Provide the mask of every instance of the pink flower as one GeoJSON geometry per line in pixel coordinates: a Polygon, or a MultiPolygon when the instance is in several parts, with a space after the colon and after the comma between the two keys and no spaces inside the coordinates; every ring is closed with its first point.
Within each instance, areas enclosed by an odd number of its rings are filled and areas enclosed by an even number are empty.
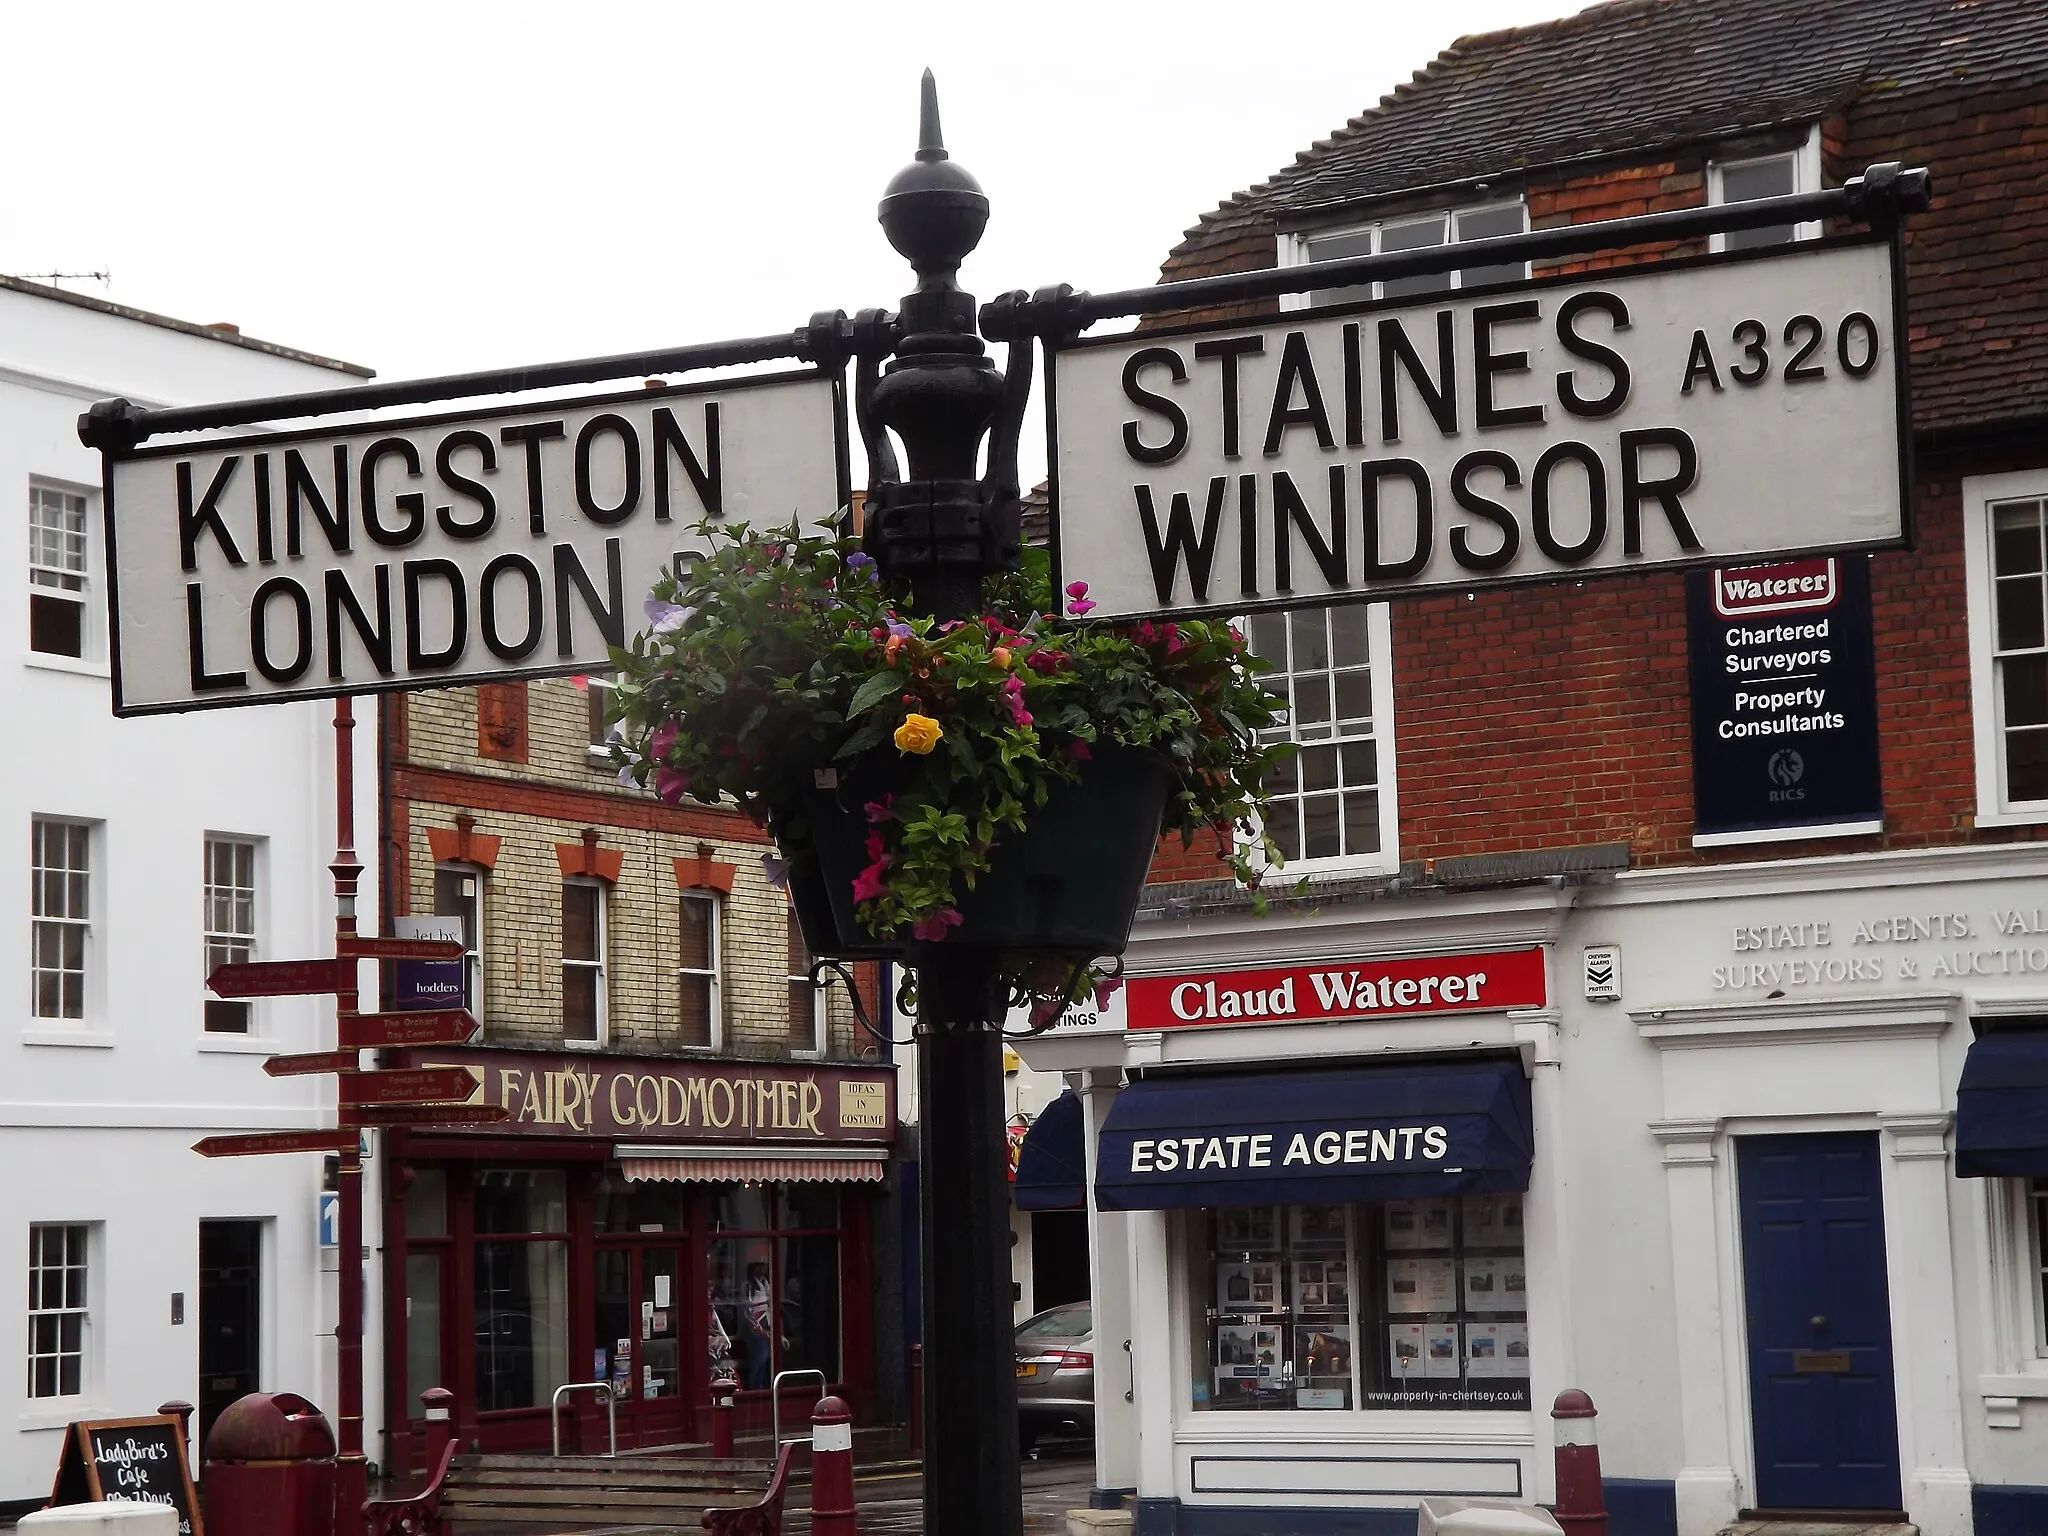
{"type": "Polygon", "coordinates": [[[956,909],[946,908],[918,921],[912,928],[913,936],[922,942],[937,943],[944,939],[949,928],[960,925],[963,919],[956,909]]]}
{"type": "Polygon", "coordinates": [[[1087,761],[1092,760],[1092,753],[1086,741],[1076,737],[1068,746],[1066,750],[1069,757],[1077,761],[1087,761]]]}
{"type": "Polygon", "coordinates": [[[870,860],[878,863],[886,860],[886,846],[882,833],[878,830],[869,832],[865,845],[865,851],[870,860]]]}
{"type": "Polygon", "coordinates": [[[673,721],[663,721],[654,731],[649,739],[648,756],[657,761],[665,758],[674,745],[680,734],[679,726],[673,721]]]}
{"type": "Polygon", "coordinates": [[[861,872],[852,883],[852,896],[856,903],[879,899],[887,892],[883,881],[887,863],[878,861],[861,872]]]}
{"type": "Polygon", "coordinates": [[[1029,1015],[1029,1028],[1035,1032],[1045,1030],[1057,1022],[1064,1012],[1065,1004],[1058,998],[1048,997],[1034,1000],[1029,1015]]]}
{"type": "Polygon", "coordinates": [[[878,800],[866,802],[864,808],[867,819],[871,824],[878,824],[893,818],[893,793],[886,793],[878,800]]]}
{"type": "Polygon", "coordinates": [[[1067,585],[1065,592],[1070,600],[1067,605],[1067,611],[1077,617],[1085,615],[1097,605],[1086,598],[1089,584],[1084,581],[1075,581],[1067,585]]]}
{"type": "Polygon", "coordinates": [[[1017,675],[1011,674],[1005,678],[1002,689],[1013,723],[1020,727],[1032,726],[1034,716],[1023,706],[1023,681],[1017,675]]]}
{"type": "Polygon", "coordinates": [[[1084,598],[1089,589],[1087,581],[1078,580],[1068,584],[1065,590],[1068,596],[1075,598],[1084,598]]]}
{"type": "Polygon", "coordinates": [[[1118,975],[1098,980],[1095,984],[1093,991],[1095,1003],[1098,1011],[1106,1009],[1110,1000],[1123,986],[1123,978],[1118,975]]]}
{"type": "Polygon", "coordinates": [[[670,804],[677,804],[687,791],[690,781],[689,776],[663,765],[657,770],[654,787],[659,798],[670,804]]]}

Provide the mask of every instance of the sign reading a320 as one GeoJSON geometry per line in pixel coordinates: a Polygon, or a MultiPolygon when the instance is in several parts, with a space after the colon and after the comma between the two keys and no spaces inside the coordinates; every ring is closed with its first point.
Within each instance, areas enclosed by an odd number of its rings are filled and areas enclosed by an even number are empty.
{"type": "Polygon", "coordinates": [[[810,373],[511,406],[419,419],[155,447],[109,459],[105,491],[112,589],[115,713],[128,715],[607,669],[607,651],[642,626],[642,602],[658,574],[700,547],[692,531],[702,520],[827,523],[847,499],[843,405],[837,378],[810,373]]]}
{"type": "Polygon", "coordinates": [[[1888,241],[1853,240],[1550,278],[1505,288],[1308,311],[1260,323],[1080,340],[1054,358],[1056,553],[1061,581],[1086,580],[1097,618],[1257,610],[1674,566],[1754,564],[1808,553],[1896,547],[1909,541],[1906,401],[1898,355],[1898,274],[1888,241]]]}

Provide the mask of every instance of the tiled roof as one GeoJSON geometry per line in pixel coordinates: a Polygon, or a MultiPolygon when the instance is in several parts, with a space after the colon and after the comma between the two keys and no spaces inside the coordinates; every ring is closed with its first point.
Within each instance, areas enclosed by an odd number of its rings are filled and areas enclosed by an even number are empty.
{"type": "Polygon", "coordinates": [[[1275,229],[1361,200],[1681,146],[1839,115],[1844,166],[1896,157],[1932,166],[1940,201],[1911,234],[1917,413],[1922,425],[1953,426],[2048,409],[2048,280],[2032,254],[2048,241],[2048,0],[1614,0],[1551,23],[1462,38],[1373,107],[1313,146],[1270,180],[1231,198],[1189,230],[1162,269],[1168,279],[1272,265],[1275,229]]]}

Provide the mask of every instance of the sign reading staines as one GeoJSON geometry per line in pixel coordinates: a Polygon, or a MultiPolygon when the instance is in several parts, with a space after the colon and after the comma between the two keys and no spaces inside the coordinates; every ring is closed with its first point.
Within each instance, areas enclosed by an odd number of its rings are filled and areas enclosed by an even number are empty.
{"type": "Polygon", "coordinates": [[[1906,401],[1897,365],[1895,257],[1889,242],[1860,239],[1557,278],[1427,301],[1316,310],[1268,323],[1073,341],[1054,353],[1054,535],[1061,583],[1085,580],[1096,618],[1226,613],[1669,566],[1745,564],[1792,553],[1901,546],[1909,536],[1901,473],[1906,401]]]}

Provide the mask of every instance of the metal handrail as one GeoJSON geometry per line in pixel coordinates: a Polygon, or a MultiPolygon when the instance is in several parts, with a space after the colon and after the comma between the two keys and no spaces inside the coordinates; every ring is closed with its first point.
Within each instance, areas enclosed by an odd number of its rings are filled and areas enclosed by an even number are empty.
{"type": "Polygon", "coordinates": [[[603,1401],[607,1411],[609,1443],[608,1457],[617,1457],[616,1435],[616,1397],[608,1380],[562,1384],[553,1391],[550,1408],[552,1455],[561,1455],[559,1413],[564,1394],[585,1390],[594,1390],[603,1394],[603,1401]]]}
{"type": "Polygon", "coordinates": [[[771,1392],[773,1444],[778,1450],[784,1441],[780,1433],[781,1409],[780,1386],[786,1378],[816,1377],[820,1385],[820,1398],[829,1393],[830,1383],[825,1373],[817,1369],[791,1369],[776,1373],[771,1382],[771,1392]]]}

